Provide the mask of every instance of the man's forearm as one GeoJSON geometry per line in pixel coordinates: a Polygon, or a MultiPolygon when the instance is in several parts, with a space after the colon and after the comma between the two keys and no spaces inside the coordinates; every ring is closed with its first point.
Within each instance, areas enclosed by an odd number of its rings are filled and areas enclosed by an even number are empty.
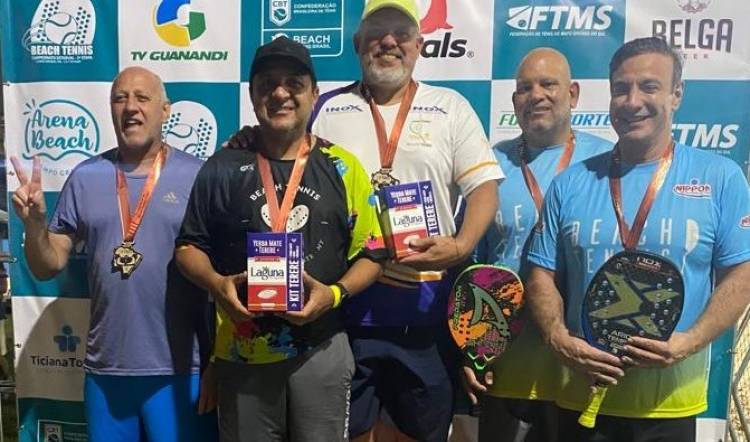
{"type": "Polygon", "coordinates": [[[736,265],[727,270],[716,287],[706,309],[691,328],[687,332],[689,339],[685,340],[690,343],[691,347],[688,354],[693,354],[707,345],[727,329],[735,324],[750,302],[750,261],[736,265]]]}
{"type": "Polygon", "coordinates": [[[554,272],[533,265],[526,283],[526,299],[532,317],[538,327],[545,342],[550,345],[555,333],[567,330],[564,323],[564,311],[562,298],[555,284],[554,272]]]}
{"type": "Polygon", "coordinates": [[[370,286],[381,274],[383,269],[382,265],[367,258],[361,258],[356,260],[353,264],[338,282],[344,285],[351,295],[355,295],[370,286]]]}
{"type": "Polygon", "coordinates": [[[66,247],[65,243],[69,241],[72,245],[72,239],[67,239],[65,235],[56,235],[58,237],[51,241],[51,235],[47,228],[46,223],[32,221],[25,224],[24,250],[28,265],[31,271],[37,279],[44,280],[52,278],[64,268],[68,258],[70,247],[66,247]]]}
{"type": "Polygon", "coordinates": [[[175,256],[178,267],[185,277],[198,286],[206,290],[210,293],[214,293],[220,285],[222,277],[214,268],[207,254],[198,248],[193,246],[181,246],[176,249],[175,256]]]}
{"type": "Polygon", "coordinates": [[[213,297],[219,307],[236,323],[248,320],[252,318],[244,304],[240,301],[237,291],[237,285],[246,282],[246,275],[242,274],[230,275],[220,275],[214,268],[207,254],[195,246],[179,246],[176,250],[175,254],[178,267],[185,277],[198,286],[209,292],[213,297]]]}
{"type": "Polygon", "coordinates": [[[456,238],[462,249],[461,252],[465,257],[472,252],[494,218],[498,207],[498,201],[497,180],[490,180],[483,183],[470,192],[466,197],[466,208],[463,222],[460,230],[456,238]]]}

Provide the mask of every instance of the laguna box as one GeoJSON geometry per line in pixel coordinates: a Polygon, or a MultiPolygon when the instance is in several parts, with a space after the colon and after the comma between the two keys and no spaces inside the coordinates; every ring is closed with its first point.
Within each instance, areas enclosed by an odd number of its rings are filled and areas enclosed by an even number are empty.
{"type": "Polygon", "coordinates": [[[440,235],[432,185],[430,181],[417,182],[384,187],[378,193],[378,205],[381,228],[391,257],[398,260],[417,252],[408,247],[409,242],[414,239],[440,235]]]}
{"type": "Polygon", "coordinates": [[[303,307],[303,275],[304,267],[303,238],[301,233],[247,233],[247,292],[248,298],[247,307],[250,312],[269,312],[301,311],[303,307]]]}

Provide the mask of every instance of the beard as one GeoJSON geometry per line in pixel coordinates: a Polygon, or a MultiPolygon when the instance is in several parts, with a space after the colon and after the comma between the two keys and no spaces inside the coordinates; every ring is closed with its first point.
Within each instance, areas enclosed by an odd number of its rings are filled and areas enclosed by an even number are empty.
{"type": "Polygon", "coordinates": [[[399,86],[404,83],[405,79],[409,76],[409,73],[405,66],[392,67],[388,68],[382,68],[371,62],[369,65],[364,66],[363,73],[364,79],[366,84],[370,85],[388,87],[392,87],[399,86]]]}

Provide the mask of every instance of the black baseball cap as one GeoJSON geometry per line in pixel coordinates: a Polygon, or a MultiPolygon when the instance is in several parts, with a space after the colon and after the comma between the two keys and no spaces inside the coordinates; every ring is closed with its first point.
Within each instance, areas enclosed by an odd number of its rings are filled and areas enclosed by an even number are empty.
{"type": "Polygon", "coordinates": [[[313,84],[317,83],[310,54],[307,48],[303,45],[285,36],[279,36],[270,42],[259,47],[256,51],[250,70],[249,80],[251,83],[253,78],[267,62],[277,58],[285,58],[296,62],[306,73],[310,75],[313,84]]]}

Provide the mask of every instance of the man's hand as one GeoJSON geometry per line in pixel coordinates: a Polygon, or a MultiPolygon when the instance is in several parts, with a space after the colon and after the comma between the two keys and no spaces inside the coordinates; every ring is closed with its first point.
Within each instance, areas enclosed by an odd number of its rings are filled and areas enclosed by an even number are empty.
{"type": "Polygon", "coordinates": [[[571,335],[566,330],[559,332],[552,336],[550,345],[562,360],[564,364],[584,374],[590,378],[593,384],[602,385],[617,385],[618,379],[624,376],[623,363],[618,357],[589,345],[585,340],[571,335]]]}
{"type": "Polygon", "coordinates": [[[463,386],[473,405],[478,405],[478,395],[487,392],[487,386],[491,386],[493,383],[493,373],[490,369],[485,373],[483,383],[478,380],[475,373],[471,367],[465,366],[463,368],[464,373],[463,382],[463,386]]]}
{"type": "Polygon", "coordinates": [[[16,213],[25,225],[30,222],[38,224],[42,224],[46,223],[46,206],[43,194],[41,180],[41,159],[37,156],[33,156],[33,162],[31,178],[29,179],[27,174],[17,157],[13,156],[10,159],[20,185],[14,193],[12,199],[16,213]]]}
{"type": "Polygon", "coordinates": [[[296,312],[288,312],[280,315],[288,321],[296,325],[302,325],[314,321],[324,313],[332,308],[334,300],[333,291],[326,285],[305,273],[303,280],[307,297],[306,302],[302,311],[296,312]]]}
{"type": "Polygon", "coordinates": [[[244,149],[249,150],[252,144],[257,138],[257,126],[243,126],[240,130],[231,136],[229,140],[222,144],[222,148],[239,149],[244,149]]]}
{"type": "Polygon", "coordinates": [[[669,340],[662,341],[633,336],[628,340],[628,344],[624,348],[626,354],[621,358],[626,365],[642,368],[655,367],[663,368],[671,366],[681,361],[690,355],[691,342],[688,334],[684,333],[673,333],[669,340]]]}
{"type": "Polygon", "coordinates": [[[410,248],[417,251],[418,253],[401,259],[398,263],[406,265],[418,270],[443,270],[456,265],[462,262],[468,257],[469,253],[455,238],[446,236],[434,236],[413,240],[409,244],[410,248]]]}
{"type": "Polygon", "coordinates": [[[216,301],[235,323],[241,323],[254,317],[240,301],[238,294],[237,287],[247,283],[247,272],[238,274],[225,276],[221,276],[219,280],[215,283],[210,291],[216,301]]]}
{"type": "Polygon", "coordinates": [[[200,415],[208,413],[214,410],[217,404],[217,386],[214,371],[213,363],[210,363],[201,375],[198,408],[198,414],[200,415]]]}

